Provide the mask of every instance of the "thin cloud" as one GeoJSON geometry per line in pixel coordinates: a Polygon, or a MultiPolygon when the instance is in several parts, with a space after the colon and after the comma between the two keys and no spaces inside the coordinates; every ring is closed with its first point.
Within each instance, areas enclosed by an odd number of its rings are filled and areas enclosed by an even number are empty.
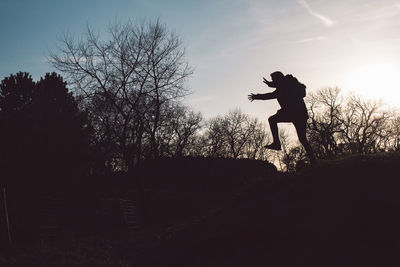
{"type": "Polygon", "coordinates": [[[373,16],[370,16],[374,19],[384,19],[397,16],[400,12],[400,3],[396,3],[396,4],[385,6],[375,11],[373,16]]]}
{"type": "Polygon", "coordinates": [[[316,37],[312,37],[298,40],[290,42],[293,43],[305,43],[317,41],[322,41],[326,39],[326,37],[324,36],[318,36],[316,37]]]}
{"type": "Polygon", "coordinates": [[[322,21],[325,26],[330,27],[334,25],[334,21],[331,19],[321,14],[314,11],[306,0],[297,0],[298,3],[306,9],[309,14],[322,21]]]}

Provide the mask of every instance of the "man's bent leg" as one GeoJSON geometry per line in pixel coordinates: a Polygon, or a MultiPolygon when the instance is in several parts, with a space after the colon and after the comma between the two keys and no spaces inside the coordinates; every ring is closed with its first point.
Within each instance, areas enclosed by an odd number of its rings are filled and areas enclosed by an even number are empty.
{"type": "Polygon", "coordinates": [[[273,138],[273,143],[269,145],[265,146],[265,148],[279,150],[281,149],[281,144],[280,144],[278,128],[277,123],[277,119],[278,115],[276,114],[268,118],[271,131],[273,138]]]}
{"type": "Polygon", "coordinates": [[[311,163],[315,163],[316,161],[316,159],[311,146],[307,139],[306,134],[307,121],[305,120],[299,120],[295,122],[293,122],[297,132],[298,137],[300,142],[303,146],[306,151],[311,163]]]}
{"type": "Polygon", "coordinates": [[[273,138],[273,143],[264,147],[268,149],[281,150],[281,144],[279,139],[279,135],[277,123],[282,122],[291,122],[291,120],[289,115],[290,114],[285,111],[281,109],[276,114],[272,116],[268,119],[270,126],[271,131],[273,138]]]}

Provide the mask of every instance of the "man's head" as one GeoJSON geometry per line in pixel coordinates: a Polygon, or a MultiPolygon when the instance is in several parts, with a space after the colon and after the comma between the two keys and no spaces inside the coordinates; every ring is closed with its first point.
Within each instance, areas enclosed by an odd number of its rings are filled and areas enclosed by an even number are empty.
{"type": "Polygon", "coordinates": [[[271,75],[270,75],[272,79],[273,82],[278,82],[278,83],[282,81],[283,81],[284,77],[283,73],[279,71],[274,71],[276,72],[271,73],[271,75]]]}

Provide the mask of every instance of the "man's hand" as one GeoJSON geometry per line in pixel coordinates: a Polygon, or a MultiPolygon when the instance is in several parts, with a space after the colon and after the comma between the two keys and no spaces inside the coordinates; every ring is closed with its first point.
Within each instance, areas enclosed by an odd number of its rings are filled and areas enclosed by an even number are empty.
{"type": "Polygon", "coordinates": [[[251,102],[256,99],[257,99],[255,94],[250,94],[249,96],[248,94],[248,98],[251,102]]]}
{"type": "Polygon", "coordinates": [[[263,77],[263,82],[269,86],[270,86],[271,82],[267,80],[267,79],[263,77]]]}

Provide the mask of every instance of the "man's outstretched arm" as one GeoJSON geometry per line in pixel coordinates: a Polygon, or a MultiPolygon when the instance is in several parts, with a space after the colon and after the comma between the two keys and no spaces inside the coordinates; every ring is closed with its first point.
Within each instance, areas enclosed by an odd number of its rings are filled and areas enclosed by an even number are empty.
{"type": "Polygon", "coordinates": [[[252,94],[248,95],[248,99],[251,101],[256,100],[267,100],[277,98],[276,93],[276,91],[273,92],[264,94],[252,94]]]}

